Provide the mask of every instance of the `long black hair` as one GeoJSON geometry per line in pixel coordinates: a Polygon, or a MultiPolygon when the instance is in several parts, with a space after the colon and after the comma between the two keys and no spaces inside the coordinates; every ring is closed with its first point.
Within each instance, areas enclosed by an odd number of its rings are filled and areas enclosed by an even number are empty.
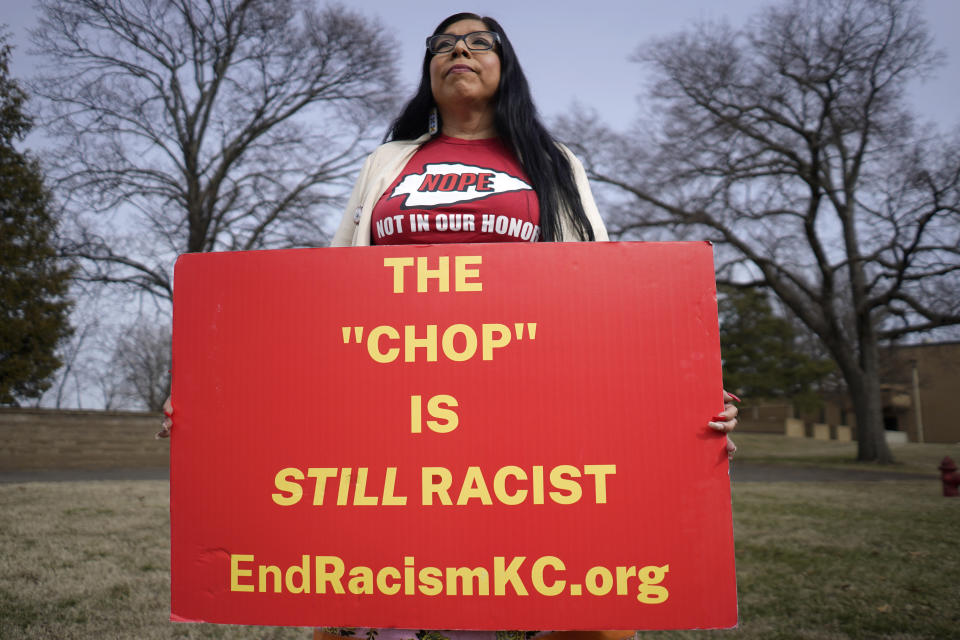
{"type": "MultiPolygon", "coordinates": [[[[528,84],[512,46],[501,26],[495,19],[470,13],[457,13],[443,20],[434,31],[434,35],[443,32],[449,25],[462,20],[477,20],[483,22],[489,30],[498,34],[500,41],[496,51],[500,58],[500,80],[496,103],[495,124],[499,137],[515,152],[530,180],[539,200],[541,237],[545,241],[561,240],[560,210],[566,210],[569,224],[582,240],[595,240],[594,233],[585,213],[569,160],[541,122],[532,98],[528,84]]],[[[429,112],[436,106],[431,89],[430,72],[431,52],[426,50],[423,61],[421,81],[416,93],[404,108],[387,133],[386,140],[413,140],[427,133],[429,112]]]]}

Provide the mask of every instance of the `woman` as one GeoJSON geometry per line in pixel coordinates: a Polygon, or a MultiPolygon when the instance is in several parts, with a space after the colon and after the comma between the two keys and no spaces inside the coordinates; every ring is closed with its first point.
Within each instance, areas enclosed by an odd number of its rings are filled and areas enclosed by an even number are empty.
{"type": "Polygon", "coordinates": [[[424,242],[536,241],[607,240],[607,236],[582,167],[567,149],[558,144],[539,121],[525,78],[508,39],[497,21],[462,12],[444,20],[428,40],[419,89],[392,126],[387,142],[367,159],[332,244],[336,246],[424,242]],[[451,199],[417,201],[408,193],[416,182],[417,193],[444,188],[436,176],[449,176],[453,165],[462,177],[456,186],[449,184],[451,199]],[[399,230],[383,225],[400,211],[414,211],[421,215],[416,229],[399,230]],[[529,233],[496,233],[515,220],[529,222],[529,233]],[[459,214],[459,232],[443,227],[448,213],[459,214]],[[505,221],[481,217],[494,211],[505,212],[505,221]]]}
{"type": "MultiPolygon", "coordinates": [[[[387,142],[367,158],[331,246],[457,242],[607,240],[607,234],[593,199],[582,165],[568,150],[553,139],[538,118],[527,83],[506,33],[494,19],[461,12],[443,20],[428,40],[419,88],[392,126],[387,142]]],[[[377,631],[379,640],[402,640],[419,636],[477,640],[493,640],[495,636],[524,637],[523,632],[431,632],[389,629],[377,631]]],[[[735,427],[737,409],[728,403],[735,398],[724,393],[725,410],[707,424],[724,434],[735,427]]],[[[550,635],[551,639],[578,640],[625,637],[633,631],[559,632],[550,635]]],[[[327,629],[314,633],[317,639],[334,640],[335,636],[367,636],[370,629],[327,629]]],[[[728,438],[728,454],[736,450],[728,438]]]]}
{"type": "MultiPolygon", "coordinates": [[[[385,143],[367,158],[331,246],[410,243],[607,240],[607,234],[593,199],[583,167],[569,151],[553,139],[539,120],[524,76],[506,34],[494,19],[462,12],[445,19],[428,39],[419,89],[392,126],[385,143]]],[[[495,636],[523,639],[532,632],[433,632],[387,629],[376,632],[378,640],[449,637],[455,640],[493,640],[495,636]]],[[[552,640],[588,640],[625,637],[632,631],[560,632],[549,634],[552,640]]],[[[730,402],[735,398],[724,393],[725,410],[707,424],[724,434],[735,427],[737,410],[730,402]]],[[[373,629],[328,629],[315,632],[315,638],[331,640],[344,636],[368,636],[373,629]]],[[[169,398],[160,438],[168,436],[173,423],[169,398]]],[[[728,454],[736,449],[728,439],[728,454]]]]}

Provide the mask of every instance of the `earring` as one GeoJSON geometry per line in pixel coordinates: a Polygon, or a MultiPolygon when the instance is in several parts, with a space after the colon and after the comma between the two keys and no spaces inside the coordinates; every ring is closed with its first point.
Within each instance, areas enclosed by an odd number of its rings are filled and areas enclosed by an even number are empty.
{"type": "Polygon", "coordinates": [[[428,131],[431,136],[435,135],[439,132],[438,119],[438,115],[436,107],[432,107],[429,113],[428,120],[428,131]]]}

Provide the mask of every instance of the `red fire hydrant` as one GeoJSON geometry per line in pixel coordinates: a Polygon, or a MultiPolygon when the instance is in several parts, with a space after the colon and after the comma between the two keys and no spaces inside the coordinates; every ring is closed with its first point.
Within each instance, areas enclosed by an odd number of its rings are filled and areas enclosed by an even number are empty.
{"type": "Polygon", "coordinates": [[[946,497],[955,497],[960,496],[960,492],[958,492],[958,486],[960,486],[960,473],[957,473],[957,466],[949,456],[945,456],[938,468],[941,472],[941,478],[943,486],[943,495],[946,497]]]}

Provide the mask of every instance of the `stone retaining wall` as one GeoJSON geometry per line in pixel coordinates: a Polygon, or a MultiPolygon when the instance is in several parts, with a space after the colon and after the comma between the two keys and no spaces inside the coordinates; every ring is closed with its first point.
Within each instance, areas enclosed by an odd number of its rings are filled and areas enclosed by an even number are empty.
{"type": "Polygon", "coordinates": [[[120,469],[161,468],[169,466],[169,441],[155,440],[154,435],[159,429],[161,420],[160,414],[130,412],[114,412],[0,408],[0,472],[10,471],[79,469],[120,469]]]}

